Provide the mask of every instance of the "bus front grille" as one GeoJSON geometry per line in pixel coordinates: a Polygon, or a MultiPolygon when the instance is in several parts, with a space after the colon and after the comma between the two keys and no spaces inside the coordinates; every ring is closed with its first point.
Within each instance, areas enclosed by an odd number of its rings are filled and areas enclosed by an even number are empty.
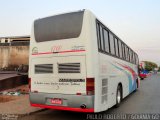
{"type": "Polygon", "coordinates": [[[44,74],[47,73],[45,74],[49,73],[53,73],[53,64],[38,64],[36,65],[35,66],[35,74],[44,74]]]}
{"type": "Polygon", "coordinates": [[[80,73],[80,63],[61,63],[59,64],[58,65],[58,73],[80,73]]]}

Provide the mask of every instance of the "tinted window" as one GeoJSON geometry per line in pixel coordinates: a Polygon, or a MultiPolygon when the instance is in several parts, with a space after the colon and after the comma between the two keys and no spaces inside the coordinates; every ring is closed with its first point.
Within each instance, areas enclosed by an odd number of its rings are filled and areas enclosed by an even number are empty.
{"type": "Polygon", "coordinates": [[[121,59],[122,57],[122,49],[121,42],[122,41],[118,40],[119,48],[119,55],[121,59]]]}
{"type": "Polygon", "coordinates": [[[130,60],[129,55],[129,48],[127,46],[127,60],[129,61],[130,60]]]}
{"type": "Polygon", "coordinates": [[[97,33],[98,45],[99,50],[101,48],[100,37],[99,27],[99,23],[97,23],[97,33]]]}
{"type": "Polygon", "coordinates": [[[130,49],[128,49],[128,51],[129,61],[132,59],[130,58],[131,56],[130,57],[131,52],[130,54],[130,49]]]}
{"type": "Polygon", "coordinates": [[[109,53],[109,37],[108,39],[109,35],[109,32],[108,31],[104,29],[104,34],[105,46],[105,51],[109,53]]]}
{"type": "Polygon", "coordinates": [[[104,44],[103,33],[103,29],[101,25],[100,26],[100,39],[101,45],[101,49],[104,50],[104,44]]]}
{"type": "Polygon", "coordinates": [[[35,39],[37,42],[41,42],[55,40],[66,39],[71,38],[75,38],[79,36],[81,32],[82,26],[83,17],[84,11],[80,11],[82,12],[76,12],[64,14],[48,17],[47,18],[39,19],[34,22],[34,31],[35,39]]]}
{"type": "Polygon", "coordinates": [[[133,62],[135,65],[135,54],[133,52],[133,62]]]}
{"type": "Polygon", "coordinates": [[[109,33],[110,45],[110,51],[112,55],[116,55],[115,54],[114,41],[114,38],[112,33],[109,33]]]}
{"type": "Polygon", "coordinates": [[[116,56],[119,56],[118,45],[118,40],[119,39],[115,38],[115,46],[116,56]]]}
{"type": "Polygon", "coordinates": [[[125,44],[125,49],[126,59],[128,62],[129,58],[128,51],[128,48],[125,44]]]}
{"type": "Polygon", "coordinates": [[[136,64],[138,65],[139,64],[139,60],[137,54],[136,56],[136,64]]]}
{"type": "Polygon", "coordinates": [[[132,51],[130,49],[130,62],[132,62],[132,51]]]}
{"type": "Polygon", "coordinates": [[[97,35],[98,43],[98,47],[100,51],[101,52],[105,53],[106,52],[114,56],[116,56],[123,59],[124,60],[128,61],[135,64],[138,64],[139,60],[138,61],[138,56],[124,43],[113,34],[111,34],[113,33],[97,20],[97,35]]]}
{"type": "Polygon", "coordinates": [[[132,63],[134,63],[134,54],[132,50],[132,63]]]}
{"type": "Polygon", "coordinates": [[[124,60],[126,58],[125,53],[125,48],[123,42],[122,45],[122,55],[124,60]]]}

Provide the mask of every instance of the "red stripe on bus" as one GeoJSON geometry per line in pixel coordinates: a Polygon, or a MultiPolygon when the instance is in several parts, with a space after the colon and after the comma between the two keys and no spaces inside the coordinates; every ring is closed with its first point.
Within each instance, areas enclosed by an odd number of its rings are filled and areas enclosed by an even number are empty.
{"type": "Polygon", "coordinates": [[[57,53],[62,53],[75,52],[82,52],[86,50],[70,50],[68,51],[61,51],[57,53]]]}
{"type": "Polygon", "coordinates": [[[82,52],[86,50],[68,50],[70,51],[66,51],[54,52],[44,52],[32,54],[33,55],[39,55],[48,54],[52,54],[63,53],[76,52],[82,52]]]}
{"type": "Polygon", "coordinates": [[[88,108],[84,109],[80,108],[75,108],[60,106],[54,106],[48,105],[36,104],[32,104],[31,102],[31,106],[36,107],[45,108],[58,110],[62,110],[71,111],[80,112],[84,112],[93,113],[94,112],[94,108],[88,108]]]}
{"type": "Polygon", "coordinates": [[[37,53],[31,55],[39,55],[48,54],[52,54],[52,52],[40,52],[42,53],[37,53]]]}

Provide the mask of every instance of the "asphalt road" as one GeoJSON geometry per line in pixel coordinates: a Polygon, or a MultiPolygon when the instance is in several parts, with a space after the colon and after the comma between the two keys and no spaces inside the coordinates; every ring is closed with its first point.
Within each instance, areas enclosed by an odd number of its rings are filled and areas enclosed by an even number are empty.
{"type": "Polygon", "coordinates": [[[18,76],[16,73],[5,74],[1,73],[0,74],[0,80],[2,80],[13,77],[18,76]]]}
{"type": "MultiPolygon", "coordinates": [[[[141,80],[141,86],[138,91],[135,92],[130,95],[123,100],[120,107],[118,108],[113,107],[108,110],[104,112],[99,113],[96,115],[113,114],[123,114],[130,113],[128,114],[143,113],[160,113],[160,74],[156,74],[158,75],[153,75],[143,80],[141,80]]],[[[66,120],[84,120],[88,119],[88,115],[89,116],[93,114],[79,113],[64,111],[50,110],[46,110],[44,111],[38,112],[24,117],[21,119],[26,120],[66,120]]],[[[89,117],[89,118],[94,119],[96,119],[96,117],[89,117]]]]}

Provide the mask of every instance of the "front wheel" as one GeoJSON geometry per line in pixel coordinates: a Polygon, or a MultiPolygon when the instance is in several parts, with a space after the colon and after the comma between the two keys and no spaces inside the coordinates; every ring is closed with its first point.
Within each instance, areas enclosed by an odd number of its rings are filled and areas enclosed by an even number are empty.
{"type": "Polygon", "coordinates": [[[115,107],[119,107],[122,100],[122,89],[120,85],[119,84],[117,88],[116,99],[116,103],[115,107]]]}

